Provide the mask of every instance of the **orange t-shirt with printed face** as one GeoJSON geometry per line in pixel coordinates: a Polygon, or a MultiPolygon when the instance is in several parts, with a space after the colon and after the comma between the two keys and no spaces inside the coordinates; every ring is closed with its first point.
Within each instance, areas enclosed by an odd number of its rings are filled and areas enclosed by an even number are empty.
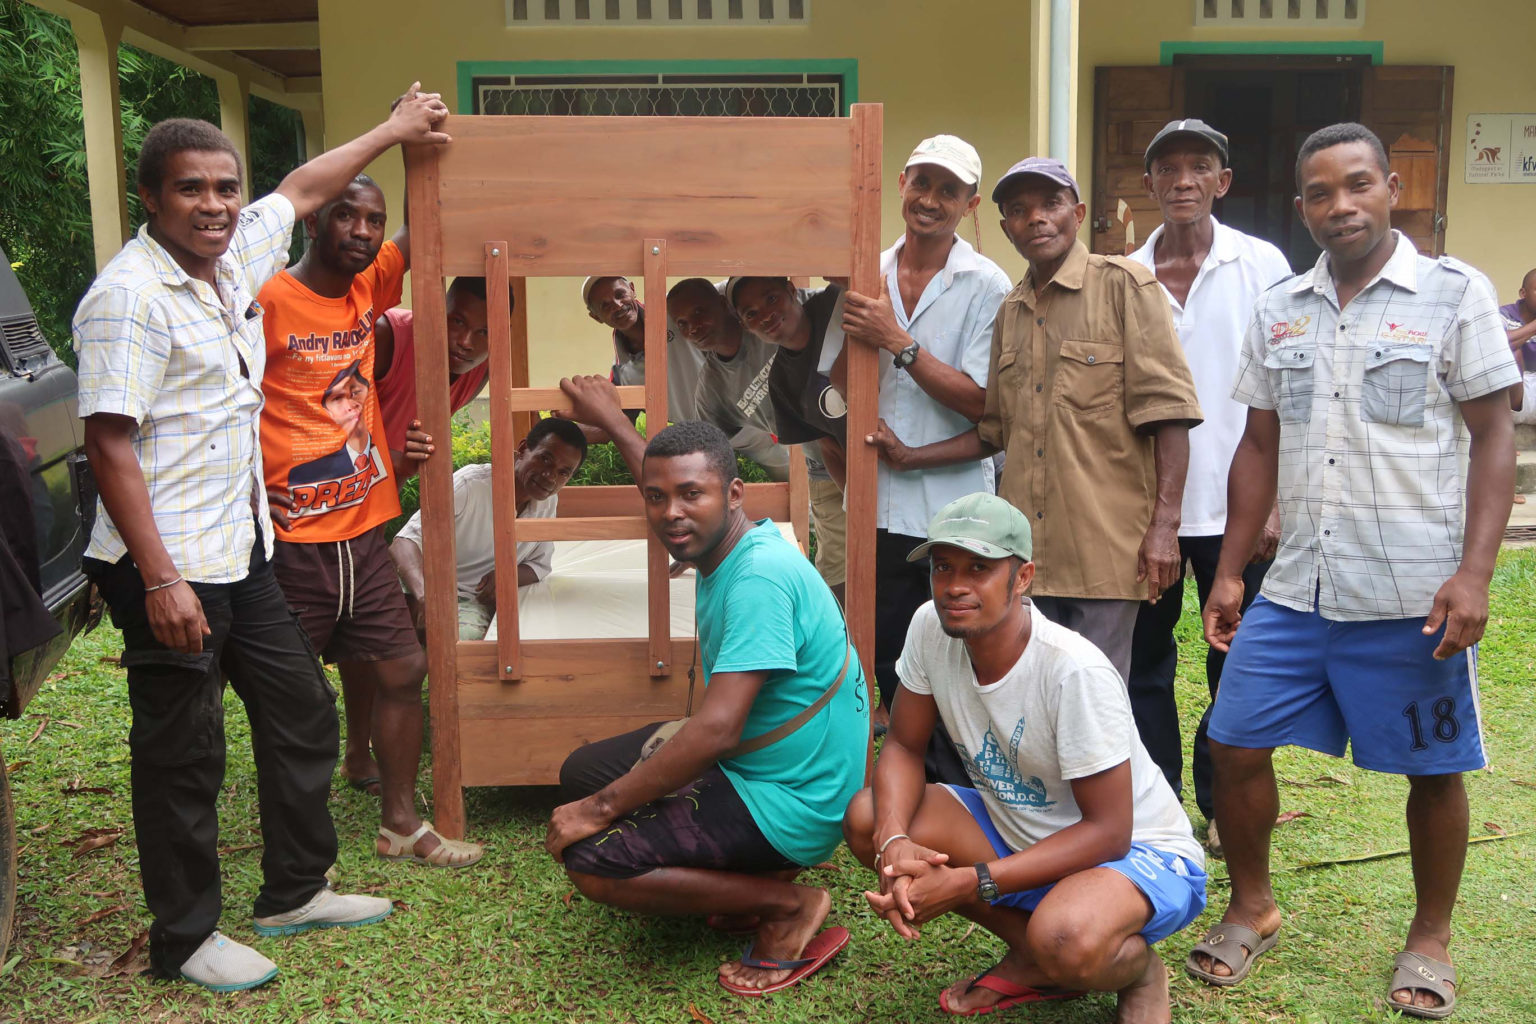
{"type": "Polygon", "coordinates": [[[347,295],[333,299],[315,294],[286,271],[269,280],[257,298],[264,311],[267,363],[262,387],[266,398],[259,427],[267,488],[289,493],[293,504],[289,530],[274,526],[280,540],[303,543],[347,541],[400,514],[401,509],[374,382],[374,322],[401,299],[406,260],[397,245],[387,240],[373,263],[355,278],[347,295]]]}

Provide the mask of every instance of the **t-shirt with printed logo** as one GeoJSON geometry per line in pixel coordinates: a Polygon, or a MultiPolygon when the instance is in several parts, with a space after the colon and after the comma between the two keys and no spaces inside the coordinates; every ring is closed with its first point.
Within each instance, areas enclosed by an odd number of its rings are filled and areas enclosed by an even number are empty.
{"type": "Polygon", "coordinates": [[[318,543],[350,540],[401,513],[374,378],[374,322],[401,299],[406,262],[399,247],[386,241],[372,264],[356,276],[347,295],[333,299],[316,294],[284,270],[261,290],[267,353],[260,435],[268,490],[288,491],[293,504],[288,529],[274,526],[280,539],[291,542],[318,543]]]}

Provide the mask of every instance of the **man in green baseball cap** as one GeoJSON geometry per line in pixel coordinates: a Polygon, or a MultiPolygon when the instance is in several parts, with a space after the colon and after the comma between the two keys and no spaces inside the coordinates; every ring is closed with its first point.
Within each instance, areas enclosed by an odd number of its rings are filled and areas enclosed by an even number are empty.
{"type": "Polygon", "coordinates": [[[1151,944],[1179,931],[1200,914],[1206,902],[1203,852],[1177,799],[1137,736],[1124,683],[1105,655],[1086,638],[1045,618],[1025,595],[1036,572],[1027,515],[1001,497],[978,492],[953,501],[935,516],[911,559],[929,558],[932,600],[914,615],[897,668],[900,684],[872,785],[853,798],[844,819],[844,835],[856,856],[878,872],[879,886],[865,897],[901,936],[917,939],[922,924],[953,911],[995,933],[1009,948],[1001,963],[944,989],[938,1002],[950,1014],[971,1015],[1036,1001],[1074,998],[1089,990],[1117,992],[1121,1019],[1168,1019],[1168,973],[1151,944]],[[953,739],[975,788],[924,784],[923,754],[939,721],[953,739]]]}

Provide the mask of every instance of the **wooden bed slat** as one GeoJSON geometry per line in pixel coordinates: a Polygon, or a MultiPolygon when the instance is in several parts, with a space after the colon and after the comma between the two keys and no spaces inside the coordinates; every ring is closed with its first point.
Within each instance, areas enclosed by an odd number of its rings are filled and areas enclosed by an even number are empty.
{"type": "MultiPolygon", "coordinates": [[[[571,404],[559,387],[523,387],[511,391],[507,398],[511,409],[518,412],[570,412],[571,404]]],[[[617,389],[621,403],[625,409],[645,409],[645,388],[641,386],[622,386],[617,389]]]]}
{"type": "MultiPolygon", "coordinates": [[[[668,422],[667,370],[668,360],[667,346],[668,336],[666,310],[668,259],[667,241],[662,238],[647,238],[644,242],[644,300],[652,313],[645,321],[646,398],[645,405],[647,434],[654,437],[668,422]]],[[[647,594],[649,649],[648,658],[651,676],[663,676],[669,672],[671,663],[669,557],[659,538],[651,534],[648,538],[647,579],[647,594]]]]}
{"type": "Polygon", "coordinates": [[[502,677],[515,680],[521,673],[516,559],[518,537],[515,464],[519,433],[512,401],[515,357],[509,302],[510,275],[506,241],[484,242],[484,265],[491,374],[491,437],[493,492],[493,541],[496,566],[513,569],[496,573],[496,606],[506,627],[497,634],[502,677]]]}

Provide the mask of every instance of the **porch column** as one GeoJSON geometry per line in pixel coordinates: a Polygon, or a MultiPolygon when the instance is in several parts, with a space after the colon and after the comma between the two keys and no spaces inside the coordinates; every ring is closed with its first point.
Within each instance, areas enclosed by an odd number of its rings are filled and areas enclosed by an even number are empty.
{"type": "Polygon", "coordinates": [[[95,261],[98,272],[119,252],[128,237],[128,214],[119,82],[118,51],[123,29],[121,20],[83,9],[72,9],[69,16],[79,54],[86,160],[95,261]]]}
{"type": "Polygon", "coordinates": [[[1051,43],[1050,29],[1052,0],[1031,0],[1030,49],[1029,133],[1027,153],[1034,155],[1050,153],[1051,43]]]}
{"type": "Polygon", "coordinates": [[[1062,161],[1069,169],[1074,171],[1078,114],[1078,40],[1079,0],[1050,0],[1050,63],[1049,104],[1050,108],[1049,155],[1062,161]]]}
{"type": "Polygon", "coordinates": [[[243,164],[244,175],[242,190],[248,202],[253,198],[248,127],[249,83],[244,77],[221,74],[215,77],[218,89],[221,129],[234,143],[243,164]]]}
{"type": "Polygon", "coordinates": [[[322,105],[318,96],[313,101],[297,107],[302,119],[304,150],[304,160],[311,160],[325,151],[324,136],[325,119],[322,105]]]}

